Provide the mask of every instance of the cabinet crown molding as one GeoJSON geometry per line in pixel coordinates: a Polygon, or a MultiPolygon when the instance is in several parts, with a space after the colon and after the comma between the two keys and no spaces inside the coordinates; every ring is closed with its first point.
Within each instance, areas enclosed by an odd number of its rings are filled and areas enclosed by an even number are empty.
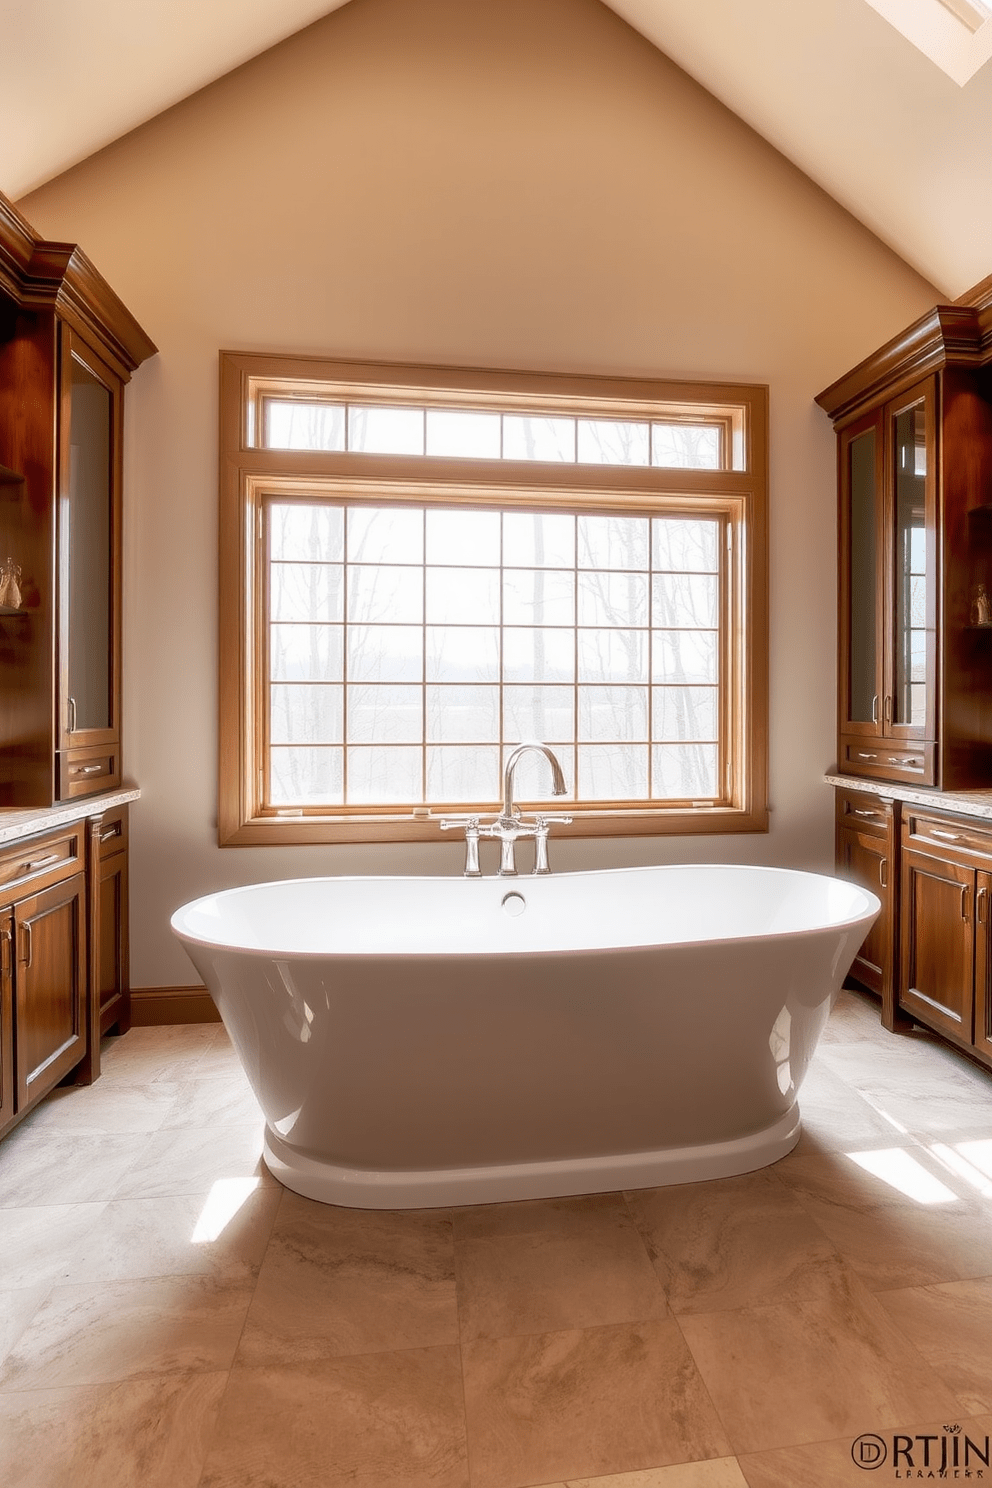
{"type": "Polygon", "coordinates": [[[882,395],[893,395],[930,373],[948,365],[980,367],[992,361],[992,284],[989,280],[989,306],[966,304],[938,305],[816,396],[815,401],[839,427],[848,423],[877,403],[882,395]]]}
{"type": "Polygon", "coordinates": [[[126,379],[144,361],[156,353],[156,346],[78,245],[48,241],[40,237],[13,204],[0,193],[0,288],[18,309],[56,311],[90,339],[96,338],[121,376],[126,379]]]}

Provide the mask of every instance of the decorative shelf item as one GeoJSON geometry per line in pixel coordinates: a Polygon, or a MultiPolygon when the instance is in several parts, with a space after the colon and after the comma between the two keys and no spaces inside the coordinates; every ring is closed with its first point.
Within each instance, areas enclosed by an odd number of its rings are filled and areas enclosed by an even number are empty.
{"type": "Polygon", "coordinates": [[[979,583],[974,590],[970,611],[970,623],[972,627],[983,628],[992,625],[992,604],[984,583],[979,583]]]}
{"type": "Polygon", "coordinates": [[[0,607],[4,612],[17,613],[21,607],[21,595],[20,580],[22,573],[21,566],[15,562],[13,558],[9,557],[0,572],[0,607]]]}

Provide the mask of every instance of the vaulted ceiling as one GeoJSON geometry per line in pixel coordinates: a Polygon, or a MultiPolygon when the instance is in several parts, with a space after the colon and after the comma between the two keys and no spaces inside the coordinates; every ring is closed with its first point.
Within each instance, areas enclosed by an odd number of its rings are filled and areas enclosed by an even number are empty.
{"type": "MultiPolygon", "coordinates": [[[[801,169],[951,299],[992,272],[992,61],[961,87],[862,0],[610,0],[610,7],[801,169]]],[[[78,4],[65,0],[5,0],[0,16],[5,65],[0,100],[0,191],[17,199],[196,90],[349,1],[343,0],[101,0],[78,4]]]]}

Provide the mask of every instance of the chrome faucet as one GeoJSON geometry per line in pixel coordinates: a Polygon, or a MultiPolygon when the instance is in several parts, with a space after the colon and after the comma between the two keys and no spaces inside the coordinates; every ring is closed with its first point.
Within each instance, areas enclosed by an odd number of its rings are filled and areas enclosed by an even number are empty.
{"type": "Polygon", "coordinates": [[[505,764],[503,799],[501,814],[489,823],[476,816],[441,819],[440,826],[443,831],[464,826],[466,845],[465,876],[482,876],[479,861],[479,841],[482,836],[500,840],[501,850],[498,872],[499,876],[516,876],[515,845],[520,838],[533,838],[535,842],[535,859],[534,874],[546,874],[551,871],[548,856],[548,839],[550,824],[556,822],[569,824],[572,816],[540,814],[529,820],[521,816],[513,800],[514,772],[520,757],[532,750],[543,754],[551,767],[553,794],[561,796],[568,792],[560,762],[548,746],[536,742],[522,744],[512,751],[505,764]]]}

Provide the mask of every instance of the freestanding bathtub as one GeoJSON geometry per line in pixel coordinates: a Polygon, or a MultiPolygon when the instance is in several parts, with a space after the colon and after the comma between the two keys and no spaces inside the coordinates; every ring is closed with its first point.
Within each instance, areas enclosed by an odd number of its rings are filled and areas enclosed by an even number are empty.
{"type": "Polygon", "coordinates": [[[364,1208],[431,1207],[680,1183],[747,1172],[783,1157],[799,1138],[796,1095],[837,991],[880,906],[875,895],[835,879],[788,870],[715,865],[620,869],[526,878],[319,878],[254,885],[211,894],[178,910],[171,922],[214,998],[266,1118],[265,1163],[287,1187],[316,1200],[364,1208]]]}

